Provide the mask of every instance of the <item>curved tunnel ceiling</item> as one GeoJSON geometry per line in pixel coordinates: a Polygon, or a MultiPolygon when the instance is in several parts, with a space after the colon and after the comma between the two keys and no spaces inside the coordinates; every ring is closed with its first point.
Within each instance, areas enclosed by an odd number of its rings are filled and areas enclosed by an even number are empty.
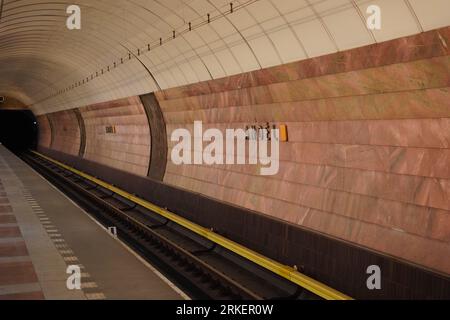
{"type": "Polygon", "coordinates": [[[448,25],[450,21],[450,1],[446,0],[248,0],[235,1],[225,0],[28,0],[0,0],[0,94],[17,98],[27,104],[38,115],[124,97],[245,72],[419,33],[448,25]],[[380,6],[382,14],[382,30],[371,31],[366,27],[367,7],[374,4],[380,6]],[[81,9],[81,30],[68,30],[66,26],[67,6],[77,4],[81,9]]]}

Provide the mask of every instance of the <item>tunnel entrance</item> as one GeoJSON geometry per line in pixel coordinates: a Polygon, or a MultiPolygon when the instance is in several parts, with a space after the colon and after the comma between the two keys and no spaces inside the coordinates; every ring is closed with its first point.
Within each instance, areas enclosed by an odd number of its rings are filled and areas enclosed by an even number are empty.
{"type": "Polygon", "coordinates": [[[0,142],[12,151],[15,152],[21,152],[31,148],[33,149],[36,147],[38,130],[37,121],[33,113],[28,110],[0,110],[0,142]]]}

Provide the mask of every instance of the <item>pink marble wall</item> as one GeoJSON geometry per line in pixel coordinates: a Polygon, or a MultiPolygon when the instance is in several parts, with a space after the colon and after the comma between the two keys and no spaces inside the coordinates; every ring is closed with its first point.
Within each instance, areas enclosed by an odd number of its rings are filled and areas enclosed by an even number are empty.
{"type": "Polygon", "coordinates": [[[84,158],[93,161],[124,171],[143,176],[147,176],[149,166],[151,142],[150,131],[147,117],[139,97],[130,97],[130,98],[88,106],[80,109],[81,115],[84,121],[86,133],[86,147],[84,158]],[[116,133],[107,133],[105,128],[111,126],[115,127],[116,133]]]}
{"type": "MultiPolygon", "coordinates": [[[[192,130],[193,121],[204,121],[204,128],[244,128],[246,124],[270,122],[288,124],[290,142],[282,143],[280,171],[276,176],[264,177],[259,175],[259,168],[250,166],[176,166],[169,160],[164,181],[168,183],[267,214],[294,223],[449,274],[450,268],[450,104],[450,27],[414,36],[258,71],[158,92],[157,96],[166,120],[168,140],[172,131],[180,127],[192,130]]],[[[169,156],[174,144],[169,142],[169,156]]]]}
{"type": "Polygon", "coordinates": [[[37,116],[37,120],[39,128],[39,137],[38,146],[41,147],[45,148],[49,148],[51,143],[52,135],[50,124],[48,119],[46,115],[41,115],[43,116],[37,116]]]}
{"type": "Polygon", "coordinates": [[[72,109],[69,111],[64,111],[48,115],[48,117],[51,122],[53,130],[53,141],[51,147],[54,150],[76,156],[78,156],[80,150],[81,138],[79,123],[75,113],[72,109]]]}

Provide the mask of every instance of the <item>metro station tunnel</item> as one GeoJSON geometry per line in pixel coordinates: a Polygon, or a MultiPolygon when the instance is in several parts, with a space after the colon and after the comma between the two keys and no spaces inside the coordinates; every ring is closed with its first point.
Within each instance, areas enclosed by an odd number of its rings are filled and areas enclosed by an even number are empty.
{"type": "Polygon", "coordinates": [[[297,306],[312,300],[450,300],[450,0],[165,0],[68,1],[0,0],[0,300],[261,300],[266,301],[289,300],[297,306]]]}

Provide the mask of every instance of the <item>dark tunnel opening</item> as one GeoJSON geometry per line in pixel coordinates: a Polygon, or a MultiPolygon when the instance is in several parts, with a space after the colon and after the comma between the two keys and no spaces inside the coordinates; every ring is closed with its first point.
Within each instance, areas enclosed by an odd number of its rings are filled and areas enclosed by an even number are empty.
{"type": "Polygon", "coordinates": [[[0,110],[0,142],[13,152],[21,152],[30,149],[35,149],[37,144],[38,128],[37,121],[33,113],[28,110],[0,110]]]}

